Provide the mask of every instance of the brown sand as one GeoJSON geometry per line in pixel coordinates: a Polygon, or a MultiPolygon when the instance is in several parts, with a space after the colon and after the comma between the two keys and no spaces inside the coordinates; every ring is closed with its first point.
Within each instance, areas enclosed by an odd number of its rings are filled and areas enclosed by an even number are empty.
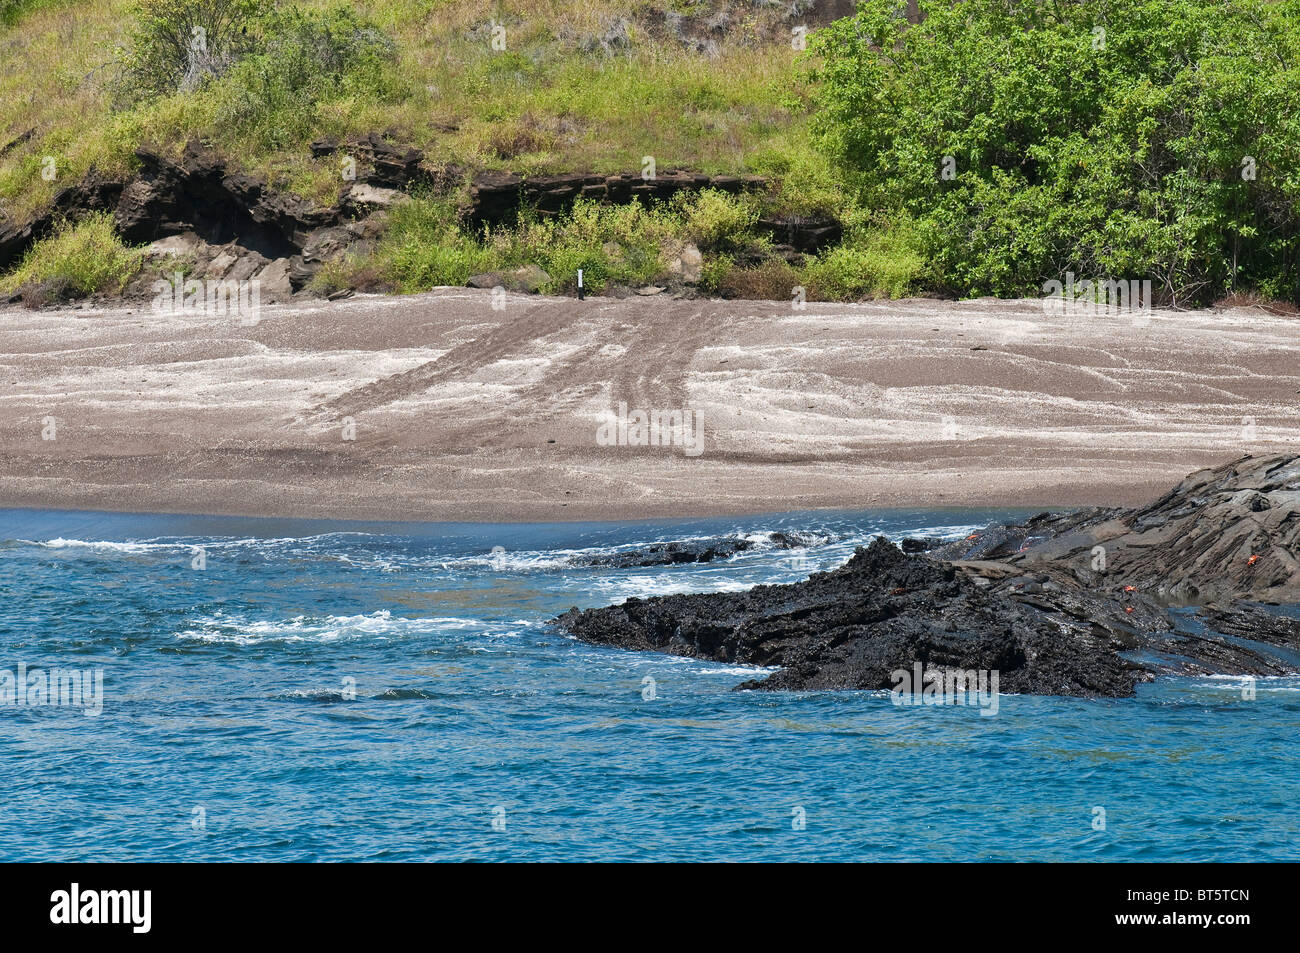
{"type": "Polygon", "coordinates": [[[0,311],[0,506],[416,520],[622,519],[835,507],[1132,504],[1157,496],[1189,472],[1249,452],[1270,454],[1300,449],[1300,320],[1252,310],[1153,313],[1146,322],[1115,314],[1045,315],[1038,301],[897,302],[839,305],[674,300],[654,298],[570,300],[509,295],[499,312],[487,291],[443,289],[422,296],[265,307],[258,325],[244,328],[234,318],[155,314],[148,309],[0,311]],[[696,409],[704,420],[704,453],[691,459],[676,447],[598,446],[596,428],[621,401],[634,410],[696,409]],[[55,440],[41,439],[48,417],[54,417],[55,440]],[[343,440],[348,417],[355,422],[355,440],[343,440]]]}

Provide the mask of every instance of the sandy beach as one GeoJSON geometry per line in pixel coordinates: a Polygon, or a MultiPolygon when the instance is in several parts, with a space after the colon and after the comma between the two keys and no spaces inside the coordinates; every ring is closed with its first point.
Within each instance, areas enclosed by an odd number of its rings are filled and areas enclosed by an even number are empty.
{"type": "Polygon", "coordinates": [[[1300,319],[1253,310],[1047,315],[1039,301],[902,301],[841,305],[647,298],[574,300],[509,295],[498,311],[488,290],[442,289],[424,295],[266,306],[253,326],[229,317],[155,313],[148,306],[0,312],[0,506],[403,520],[528,521],[649,518],[824,508],[1133,504],[1157,496],[1190,471],[1247,453],[1277,453],[1300,446],[1300,319]],[[623,403],[633,412],[692,411],[703,424],[703,451],[691,457],[681,446],[602,445],[596,435],[623,403]]]}

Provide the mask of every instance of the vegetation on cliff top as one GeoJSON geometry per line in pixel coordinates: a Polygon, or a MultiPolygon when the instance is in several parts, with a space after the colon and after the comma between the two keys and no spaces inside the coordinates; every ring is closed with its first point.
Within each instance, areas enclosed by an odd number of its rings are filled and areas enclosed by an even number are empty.
{"type": "Polygon", "coordinates": [[[0,34],[0,150],[31,129],[35,135],[0,156],[0,198],[16,217],[46,204],[57,189],[80,178],[92,165],[106,172],[126,172],[141,143],[177,153],[189,139],[204,138],[252,171],[311,198],[331,199],[339,184],[335,163],[312,160],[307,148],[312,139],[386,132],[424,150],[432,163],[523,172],[639,171],[643,156],[654,155],[658,168],[807,176],[810,184],[791,193],[830,205],[841,201],[828,166],[806,137],[806,90],[783,18],[738,5],[707,54],[693,50],[689,28],[649,27],[637,0],[507,0],[488,6],[463,0],[380,0],[346,5],[333,0],[67,0],[30,12],[0,34]],[[185,52],[163,23],[194,24],[209,19],[189,8],[238,7],[238,30],[208,29],[206,55],[188,68],[168,69],[185,52]],[[56,161],[57,178],[43,180],[41,164],[47,155],[56,161]],[[771,23],[760,37],[749,21],[771,23]]]}
{"type": "Polygon", "coordinates": [[[140,145],[175,153],[190,139],[206,139],[246,170],[315,201],[332,201],[340,185],[336,162],[310,156],[310,141],[383,132],[423,149],[432,164],[526,173],[636,171],[652,155],[658,168],[766,175],[774,185],[761,200],[767,212],[834,215],[846,225],[843,245],[804,260],[775,255],[755,231],[748,201],[719,196],[647,210],[577,209],[562,221],[522,221],[517,228],[486,236],[466,234],[443,199],[423,198],[399,212],[373,260],[333,268],[330,281],[365,273],[406,291],[461,279],[465,271],[531,261],[560,274],[582,261],[596,282],[653,281],[674,242],[686,241],[690,215],[714,215],[717,229],[694,236],[705,255],[703,285],[718,293],[786,297],[799,284],[812,296],[850,299],[872,294],[1038,294],[1043,282],[1070,272],[1097,279],[1152,279],[1162,301],[1201,303],[1241,290],[1276,298],[1300,298],[1300,118],[1289,105],[1300,100],[1300,0],[1086,0],[1065,4],[972,0],[922,0],[923,21],[909,26],[897,0],[865,0],[854,15],[812,32],[806,54],[792,28],[829,19],[830,4],[816,0],[773,5],[727,1],[502,0],[488,7],[463,0],[280,0],[1,0],[0,38],[0,212],[20,221],[91,170],[125,175],[140,145]]]}

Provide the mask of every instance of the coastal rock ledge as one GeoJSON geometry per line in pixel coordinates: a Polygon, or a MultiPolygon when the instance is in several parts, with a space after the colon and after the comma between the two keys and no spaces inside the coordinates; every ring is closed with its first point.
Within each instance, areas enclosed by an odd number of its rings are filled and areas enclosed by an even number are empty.
{"type": "MultiPolygon", "coordinates": [[[[1300,601],[1300,456],[1243,459],[1191,475],[1155,503],[1134,509],[1086,509],[1064,514],[1043,513],[1021,524],[992,526],[970,538],[910,554],[879,536],[839,568],[789,585],[760,586],[746,592],[633,598],[618,606],[570,611],[554,620],[564,631],[587,643],[779,669],[770,676],[737,688],[779,690],[876,690],[896,687],[891,673],[921,665],[928,671],[996,671],[1002,692],[1100,697],[1130,696],[1137,684],[1162,674],[1278,676],[1300,672],[1300,620],[1287,609],[1300,601]]],[[[908,541],[907,550],[925,549],[923,542],[908,541]]]]}

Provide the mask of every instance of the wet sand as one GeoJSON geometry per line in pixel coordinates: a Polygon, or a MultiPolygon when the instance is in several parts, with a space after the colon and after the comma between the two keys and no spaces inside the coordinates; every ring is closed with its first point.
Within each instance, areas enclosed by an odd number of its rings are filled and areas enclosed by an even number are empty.
{"type": "Polygon", "coordinates": [[[264,307],[257,325],[242,327],[235,317],[153,314],[148,307],[0,312],[0,506],[403,520],[616,520],[823,508],[1130,505],[1157,497],[1189,472],[1248,453],[1273,454],[1300,449],[1300,320],[1246,308],[1221,311],[1048,315],[1037,301],[910,301],[839,305],[634,298],[573,300],[509,295],[496,311],[489,291],[443,289],[416,297],[376,297],[264,307]],[[621,402],[632,411],[694,410],[703,422],[703,453],[689,457],[680,446],[600,445],[596,433],[621,402]]]}

